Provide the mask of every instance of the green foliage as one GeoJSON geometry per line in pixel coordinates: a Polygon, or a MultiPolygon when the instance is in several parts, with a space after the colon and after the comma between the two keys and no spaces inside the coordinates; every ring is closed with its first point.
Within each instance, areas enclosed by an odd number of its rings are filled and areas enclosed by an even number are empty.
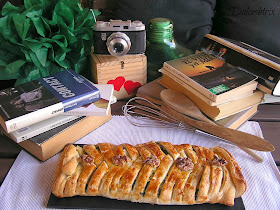
{"type": "MultiPolygon", "coordinates": [[[[78,0],[25,0],[24,5],[17,7],[8,2],[4,5],[0,19],[0,80],[17,79],[16,84],[20,84],[45,76],[71,68],[77,72],[86,76],[89,70],[88,68],[87,59],[93,45],[92,28],[95,22],[91,11],[87,8],[83,9],[78,0]]],[[[96,18],[100,12],[93,11],[96,18]]]]}

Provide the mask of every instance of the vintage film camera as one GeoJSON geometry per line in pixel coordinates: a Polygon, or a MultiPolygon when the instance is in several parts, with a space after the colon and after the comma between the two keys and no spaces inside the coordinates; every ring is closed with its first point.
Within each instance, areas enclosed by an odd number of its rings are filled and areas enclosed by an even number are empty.
{"type": "Polygon", "coordinates": [[[94,53],[99,54],[110,54],[117,57],[123,56],[127,54],[144,54],[146,47],[146,36],[145,25],[140,21],[135,21],[131,22],[131,20],[124,21],[120,20],[110,20],[109,22],[97,21],[94,27],[93,35],[94,43],[94,53]]]}

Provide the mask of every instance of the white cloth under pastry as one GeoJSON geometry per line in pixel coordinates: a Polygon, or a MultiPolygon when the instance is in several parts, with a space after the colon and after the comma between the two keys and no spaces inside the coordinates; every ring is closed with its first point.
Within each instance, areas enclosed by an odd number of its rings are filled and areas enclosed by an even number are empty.
{"type": "MultiPolygon", "coordinates": [[[[188,143],[193,145],[197,145],[209,147],[213,147],[218,145],[228,150],[234,156],[242,170],[244,176],[247,182],[248,188],[242,197],[246,210],[264,209],[273,210],[280,209],[280,175],[270,152],[255,152],[265,160],[261,164],[254,160],[244,152],[235,146],[213,138],[199,134],[192,133],[188,131],[173,129],[167,129],[147,127],[136,127],[132,125],[122,116],[113,116],[112,120],[97,129],[75,143],[95,144],[101,142],[110,142],[114,144],[119,144],[124,142],[134,144],[150,141],[169,141],[174,144],[188,143]]],[[[25,152],[21,151],[1,186],[0,191],[0,208],[5,210],[26,209],[45,209],[50,195],[53,176],[58,159],[58,154],[43,163],[39,161],[25,152]]],[[[262,132],[258,122],[247,122],[238,129],[262,137],[262,132]]]]}

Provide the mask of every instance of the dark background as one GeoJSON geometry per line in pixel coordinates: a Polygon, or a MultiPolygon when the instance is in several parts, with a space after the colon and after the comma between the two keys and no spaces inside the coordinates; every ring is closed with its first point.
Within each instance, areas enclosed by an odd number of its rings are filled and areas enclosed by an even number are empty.
{"type": "MultiPolygon", "coordinates": [[[[117,19],[128,20],[141,20],[146,25],[150,19],[157,17],[164,17],[172,19],[174,23],[174,36],[178,43],[195,51],[198,47],[201,40],[205,34],[210,33],[223,37],[245,42],[258,48],[280,57],[280,41],[279,37],[280,31],[280,1],[276,0],[241,0],[187,0],[178,0],[174,1],[166,0],[143,0],[139,1],[123,0],[81,0],[82,6],[98,10],[102,13],[97,18],[101,20],[117,19]]],[[[0,81],[0,89],[13,85],[14,81],[0,81]]],[[[24,0],[10,0],[10,2],[16,6],[23,4],[24,0]]],[[[0,10],[7,1],[8,0],[0,0],[0,10]]]]}

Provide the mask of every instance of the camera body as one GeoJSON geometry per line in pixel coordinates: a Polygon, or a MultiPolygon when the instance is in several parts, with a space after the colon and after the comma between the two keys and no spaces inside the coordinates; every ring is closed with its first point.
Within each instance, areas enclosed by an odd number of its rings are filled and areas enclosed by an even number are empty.
{"type": "Polygon", "coordinates": [[[123,56],[127,54],[144,54],[146,47],[146,36],[145,25],[140,21],[135,21],[131,22],[131,20],[124,21],[120,20],[110,20],[109,22],[97,21],[94,26],[93,36],[94,44],[94,53],[107,55],[110,54],[117,57],[123,56]]]}

